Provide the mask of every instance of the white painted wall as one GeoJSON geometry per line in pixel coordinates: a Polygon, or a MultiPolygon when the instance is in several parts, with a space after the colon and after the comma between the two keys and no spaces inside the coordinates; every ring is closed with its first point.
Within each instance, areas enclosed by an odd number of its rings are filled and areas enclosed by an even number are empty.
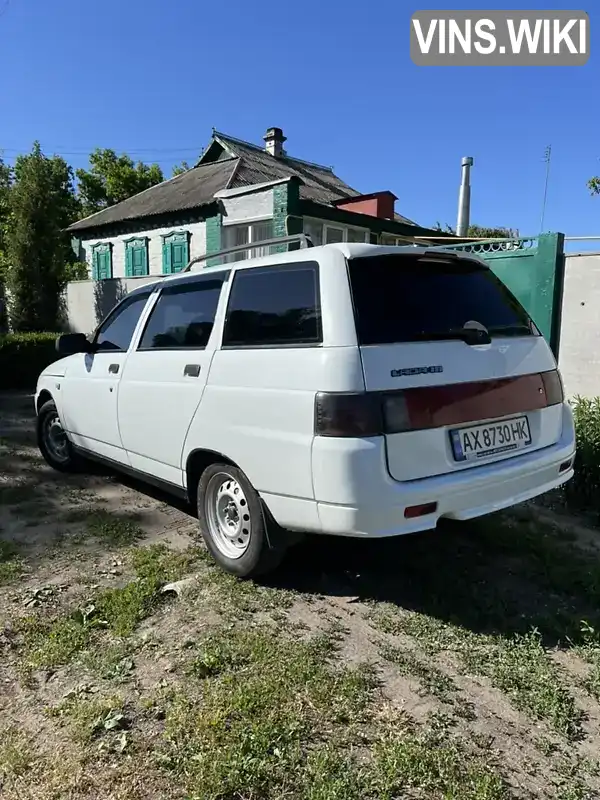
{"type": "Polygon", "coordinates": [[[272,188],[262,192],[254,192],[244,195],[238,195],[231,197],[221,199],[224,208],[223,219],[223,225],[239,223],[245,221],[249,222],[255,219],[271,218],[273,214],[273,190],[272,188]]]}
{"type": "Polygon", "coordinates": [[[149,263],[149,275],[162,275],[162,236],[175,231],[186,230],[190,231],[190,258],[204,254],[206,250],[206,226],[204,221],[185,225],[142,230],[113,237],[85,239],[82,243],[90,277],[92,273],[92,247],[99,243],[110,243],[114,246],[112,250],[113,278],[125,277],[125,246],[124,241],[134,237],[148,237],[149,263]]]}
{"type": "Polygon", "coordinates": [[[560,347],[559,352],[559,363],[567,394],[571,397],[578,395],[591,397],[600,395],[600,253],[567,254],[566,260],[560,347]]]}

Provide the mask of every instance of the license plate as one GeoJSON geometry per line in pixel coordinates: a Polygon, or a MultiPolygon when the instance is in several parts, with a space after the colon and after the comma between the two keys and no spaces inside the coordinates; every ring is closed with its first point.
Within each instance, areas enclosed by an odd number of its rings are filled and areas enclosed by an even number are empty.
{"type": "Polygon", "coordinates": [[[500,422],[484,424],[450,431],[450,437],[455,461],[462,461],[475,460],[502,453],[521,449],[531,444],[531,434],[527,417],[523,416],[500,422]]]}

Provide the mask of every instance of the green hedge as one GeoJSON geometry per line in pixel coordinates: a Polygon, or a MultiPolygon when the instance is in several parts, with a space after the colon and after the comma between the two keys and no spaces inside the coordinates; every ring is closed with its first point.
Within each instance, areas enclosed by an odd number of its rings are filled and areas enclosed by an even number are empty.
{"type": "Polygon", "coordinates": [[[0,334],[0,390],[34,390],[40,372],[47,366],[59,358],[55,348],[57,333],[22,333],[18,334],[0,334]]]}
{"type": "Polygon", "coordinates": [[[578,510],[600,513],[600,398],[585,398],[577,397],[572,404],[575,419],[577,450],[574,478],[565,485],[565,498],[568,506],[578,510]]]}

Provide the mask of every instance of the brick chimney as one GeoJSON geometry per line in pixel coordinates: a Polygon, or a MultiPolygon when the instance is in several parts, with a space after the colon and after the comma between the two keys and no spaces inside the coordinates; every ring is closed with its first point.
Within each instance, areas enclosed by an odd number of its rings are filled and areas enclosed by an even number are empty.
{"type": "Polygon", "coordinates": [[[391,191],[383,191],[369,194],[365,194],[337,201],[334,204],[337,208],[353,212],[390,220],[394,218],[394,205],[397,198],[391,191]]]}
{"type": "Polygon", "coordinates": [[[286,140],[286,139],[281,128],[276,127],[272,127],[267,129],[265,136],[263,138],[266,144],[265,150],[271,155],[277,158],[284,156],[285,152],[283,148],[283,144],[286,140]]]}

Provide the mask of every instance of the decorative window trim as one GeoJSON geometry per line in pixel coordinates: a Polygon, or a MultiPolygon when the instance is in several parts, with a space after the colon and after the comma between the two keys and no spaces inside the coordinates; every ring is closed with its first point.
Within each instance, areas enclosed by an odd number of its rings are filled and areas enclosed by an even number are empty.
{"type": "Polygon", "coordinates": [[[175,243],[184,241],[187,247],[188,261],[190,257],[190,249],[191,231],[184,229],[177,230],[172,230],[165,234],[161,234],[162,266],[162,275],[174,274],[178,274],[179,271],[175,272],[167,269],[166,252],[166,248],[171,246],[175,243]]]}
{"type": "Polygon", "coordinates": [[[90,246],[92,274],[92,280],[98,281],[112,279],[113,277],[113,242],[98,242],[90,246]],[[98,277],[97,255],[108,252],[109,258],[109,275],[103,278],[98,277]]]}
{"type": "Polygon", "coordinates": [[[149,237],[145,236],[133,236],[123,240],[125,251],[125,278],[136,277],[142,277],[150,275],[149,262],[149,237]],[[145,272],[140,275],[134,275],[133,270],[133,265],[129,263],[128,253],[133,251],[137,247],[144,248],[145,258],[145,272]]]}

